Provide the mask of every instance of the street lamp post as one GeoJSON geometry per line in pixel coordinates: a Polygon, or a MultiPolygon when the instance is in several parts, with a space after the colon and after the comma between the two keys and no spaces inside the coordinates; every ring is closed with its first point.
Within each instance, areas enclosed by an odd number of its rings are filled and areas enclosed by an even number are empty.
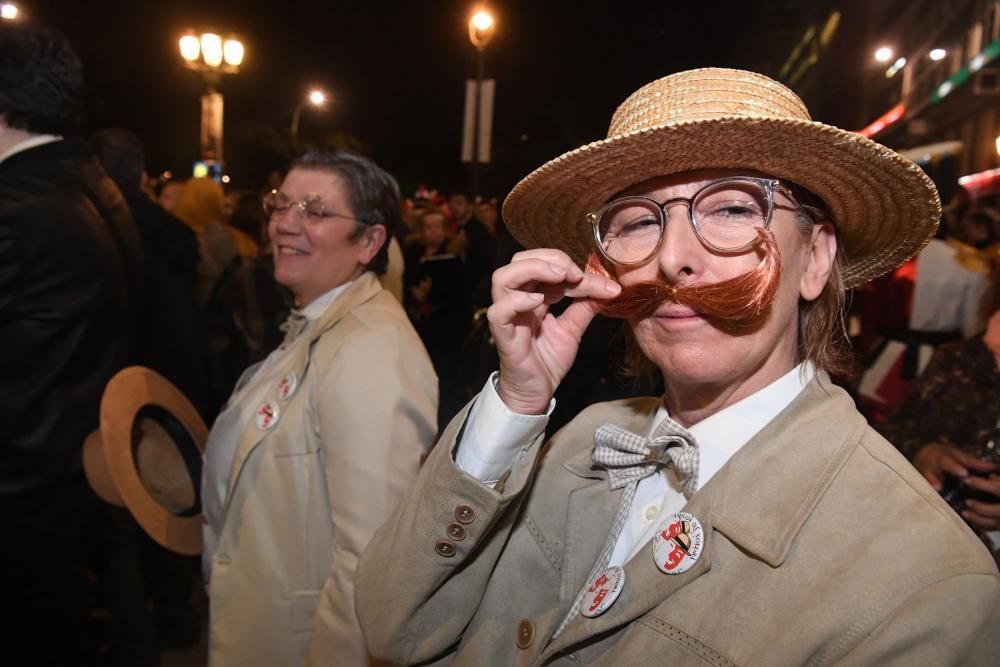
{"type": "Polygon", "coordinates": [[[492,38],[495,30],[495,22],[493,16],[485,9],[479,9],[470,18],[468,26],[470,41],[476,49],[476,80],[474,100],[472,155],[471,188],[473,195],[477,194],[479,189],[480,122],[482,87],[484,76],[484,50],[492,38]]]}
{"type": "Polygon", "coordinates": [[[320,109],[327,102],[327,97],[325,93],[317,89],[310,91],[308,96],[300,101],[296,106],[291,119],[290,132],[293,139],[297,139],[301,114],[306,105],[310,104],[320,109]]]}
{"type": "Polygon", "coordinates": [[[180,54],[188,68],[201,72],[205,86],[204,92],[201,98],[200,156],[205,162],[222,164],[223,110],[223,96],[215,89],[221,80],[222,75],[237,73],[245,55],[245,48],[241,41],[232,37],[225,39],[214,33],[208,32],[197,36],[191,32],[179,40],[180,54]]]}

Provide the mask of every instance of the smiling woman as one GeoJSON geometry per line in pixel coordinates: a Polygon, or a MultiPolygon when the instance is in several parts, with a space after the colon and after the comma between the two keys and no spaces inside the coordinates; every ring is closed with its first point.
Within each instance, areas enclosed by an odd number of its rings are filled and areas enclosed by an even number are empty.
{"type": "Polygon", "coordinates": [[[203,485],[205,517],[203,566],[211,600],[210,660],[213,665],[292,665],[311,664],[366,665],[367,657],[353,607],[354,569],[362,549],[411,484],[436,431],[437,380],[426,352],[398,302],[380,286],[377,276],[387,265],[386,240],[399,222],[400,202],[395,179],[367,159],[340,152],[309,152],[294,162],[282,186],[264,198],[277,280],[292,290],[297,305],[285,326],[286,340],[261,363],[246,371],[212,429],[206,446],[203,485]]]}
{"type": "Polygon", "coordinates": [[[320,295],[360,275],[385,246],[386,230],[385,225],[370,225],[356,216],[343,178],[336,173],[293,165],[279,191],[271,194],[265,203],[265,209],[271,215],[268,229],[274,255],[276,280],[291,290],[299,307],[307,305],[320,295]]]}

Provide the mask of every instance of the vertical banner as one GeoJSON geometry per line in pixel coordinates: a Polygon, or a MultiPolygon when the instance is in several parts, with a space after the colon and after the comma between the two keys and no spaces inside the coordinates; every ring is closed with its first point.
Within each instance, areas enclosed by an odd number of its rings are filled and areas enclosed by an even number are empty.
{"type": "Polygon", "coordinates": [[[223,158],[222,148],[223,144],[223,97],[221,93],[214,92],[201,95],[201,124],[200,133],[201,157],[205,160],[213,160],[221,162],[223,158]]]}
{"type": "Polygon", "coordinates": [[[463,121],[462,148],[461,149],[461,162],[466,163],[472,162],[473,158],[473,147],[475,127],[475,110],[476,80],[466,80],[466,88],[463,121]]]}
{"type": "Polygon", "coordinates": [[[482,81],[480,93],[478,159],[479,163],[488,164],[490,160],[492,126],[495,90],[495,80],[491,79],[482,81]]]}
{"type": "Polygon", "coordinates": [[[476,80],[467,80],[463,120],[463,127],[461,157],[461,162],[466,163],[472,162],[476,134],[478,133],[478,163],[490,163],[492,126],[495,91],[495,80],[490,79],[482,81],[479,105],[479,122],[476,124],[476,80]]]}

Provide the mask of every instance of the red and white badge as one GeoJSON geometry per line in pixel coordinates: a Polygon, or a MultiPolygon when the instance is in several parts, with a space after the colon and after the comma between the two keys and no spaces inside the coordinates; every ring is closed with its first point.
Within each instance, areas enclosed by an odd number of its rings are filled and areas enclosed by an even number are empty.
{"type": "Polygon", "coordinates": [[[666,574],[681,574],[692,568],[700,557],[704,549],[704,531],[698,519],[690,513],[682,512],[674,514],[663,521],[658,528],[653,540],[653,556],[658,568],[666,574]]]}
{"type": "Polygon", "coordinates": [[[600,573],[588,586],[581,602],[580,609],[581,615],[588,618],[594,618],[604,613],[616,602],[624,587],[626,575],[624,569],[618,566],[613,566],[600,573]]]}
{"type": "Polygon", "coordinates": [[[287,372],[281,379],[278,384],[278,394],[279,398],[286,401],[293,395],[296,390],[298,385],[297,380],[297,375],[293,372],[287,372]]]}
{"type": "Polygon", "coordinates": [[[263,430],[267,430],[273,427],[278,421],[280,414],[278,403],[274,401],[261,404],[256,413],[256,424],[259,429],[263,430]]]}

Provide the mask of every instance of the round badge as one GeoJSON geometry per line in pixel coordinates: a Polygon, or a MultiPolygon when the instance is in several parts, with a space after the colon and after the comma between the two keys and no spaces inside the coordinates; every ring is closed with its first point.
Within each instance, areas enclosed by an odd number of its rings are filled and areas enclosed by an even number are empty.
{"type": "Polygon", "coordinates": [[[293,372],[287,372],[281,379],[278,384],[278,395],[281,400],[288,400],[293,395],[297,388],[297,375],[293,372]]]}
{"type": "Polygon", "coordinates": [[[267,430],[273,427],[278,421],[280,412],[278,404],[274,400],[261,405],[256,412],[256,424],[259,429],[263,430],[267,430]]]}
{"type": "Polygon", "coordinates": [[[624,588],[625,580],[625,572],[623,568],[618,566],[613,566],[600,573],[588,586],[581,602],[580,609],[581,615],[588,618],[594,618],[606,612],[616,601],[624,588]]]}
{"type": "Polygon", "coordinates": [[[666,574],[681,574],[691,569],[699,559],[704,549],[704,531],[698,519],[690,513],[682,512],[674,514],[663,521],[658,528],[653,541],[653,556],[658,568],[666,574]]]}

